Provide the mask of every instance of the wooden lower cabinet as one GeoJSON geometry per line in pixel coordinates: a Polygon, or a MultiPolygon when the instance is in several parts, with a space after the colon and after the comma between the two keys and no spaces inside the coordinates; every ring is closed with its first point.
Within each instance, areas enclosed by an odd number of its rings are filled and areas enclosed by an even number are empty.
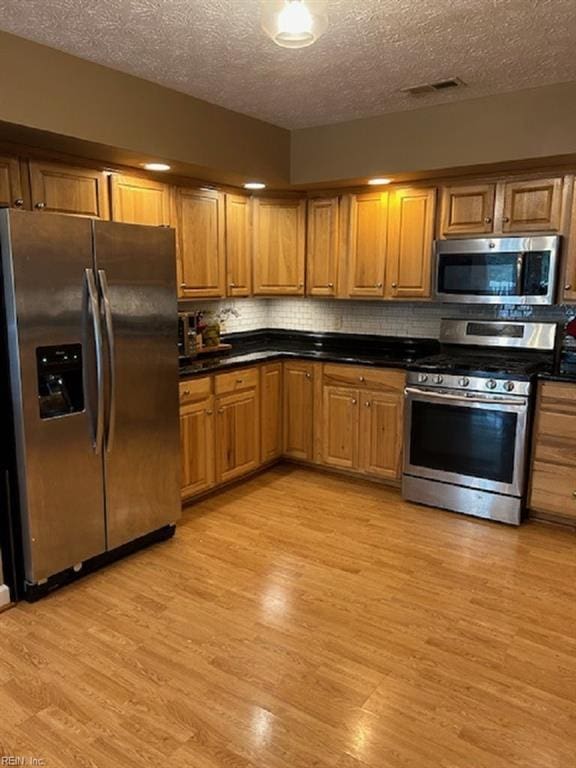
{"type": "Polygon", "coordinates": [[[322,460],[325,465],[350,470],[358,468],[358,430],[359,394],[357,390],[327,385],[323,387],[322,416],[322,460]]]}
{"type": "Polygon", "coordinates": [[[267,463],[280,457],[283,449],[283,366],[281,362],[262,365],[260,372],[261,409],[261,463],[267,463]]]}
{"type": "Polygon", "coordinates": [[[221,396],[216,399],[216,475],[218,483],[226,483],[256,469],[260,463],[260,409],[258,388],[221,396]]]}
{"type": "Polygon", "coordinates": [[[403,393],[401,389],[395,392],[353,389],[324,385],[323,390],[323,408],[321,424],[322,440],[322,463],[327,466],[353,471],[383,479],[397,481],[401,476],[401,463],[403,440],[403,393]]]}
{"type": "Polygon", "coordinates": [[[284,455],[290,458],[311,462],[314,458],[314,425],[315,419],[314,396],[315,364],[304,361],[284,362],[284,455]]]}
{"type": "Polygon", "coordinates": [[[537,402],[529,499],[529,507],[533,516],[550,517],[576,525],[576,384],[555,382],[543,382],[540,387],[537,402]]]}
{"type": "Polygon", "coordinates": [[[204,400],[194,403],[182,405],[180,415],[180,429],[182,472],[181,489],[182,498],[187,498],[205,492],[215,485],[214,428],[214,416],[213,399],[211,395],[204,400]]]}
{"type": "Polygon", "coordinates": [[[359,469],[366,474],[383,479],[396,480],[401,479],[403,440],[403,393],[369,392],[362,394],[360,409],[359,430],[360,437],[359,458],[359,469]]]}
{"type": "Polygon", "coordinates": [[[248,474],[282,457],[355,473],[381,480],[396,481],[400,479],[403,432],[403,390],[405,377],[402,371],[341,364],[322,364],[305,360],[291,360],[264,364],[199,378],[180,383],[181,412],[182,497],[187,500],[248,474]]]}

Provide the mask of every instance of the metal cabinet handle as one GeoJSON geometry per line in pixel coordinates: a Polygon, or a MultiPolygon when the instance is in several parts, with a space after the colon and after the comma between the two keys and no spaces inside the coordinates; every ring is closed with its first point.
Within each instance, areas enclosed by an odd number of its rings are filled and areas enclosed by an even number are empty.
{"type": "Polygon", "coordinates": [[[224,409],[223,408],[219,408],[218,411],[219,414],[223,414],[224,413],[224,409]]]}
{"type": "Polygon", "coordinates": [[[237,379],[236,382],[237,385],[240,385],[244,383],[244,380],[242,379],[237,379]]]}
{"type": "Polygon", "coordinates": [[[373,287],[378,288],[382,288],[383,284],[380,282],[373,285],[375,286],[373,287]]]}
{"type": "Polygon", "coordinates": [[[357,399],[353,398],[352,397],[351,403],[354,405],[358,404],[357,403],[357,399]]]}
{"type": "Polygon", "coordinates": [[[492,218],[488,216],[484,218],[484,223],[488,224],[492,222],[492,218]]]}
{"type": "Polygon", "coordinates": [[[24,199],[22,198],[16,198],[13,203],[14,206],[17,207],[22,207],[24,204],[24,199]]]}
{"type": "Polygon", "coordinates": [[[397,283],[395,282],[394,281],[391,285],[392,288],[396,289],[397,287],[397,283]]]}
{"type": "Polygon", "coordinates": [[[504,223],[508,223],[510,220],[511,219],[507,216],[503,216],[502,220],[504,223]]]}
{"type": "Polygon", "coordinates": [[[572,494],[573,497],[576,498],[576,491],[573,491],[572,494]]]}
{"type": "Polygon", "coordinates": [[[363,376],[359,376],[359,381],[361,382],[365,382],[365,377],[363,376]]]}
{"type": "Polygon", "coordinates": [[[182,397],[187,396],[189,396],[191,394],[190,390],[184,390],[181,394],[182,397]]]}
{"type": "Polygon", "coordinates": [[[46,203],[44,202],[37,202],[34,207],[40,210],[45,208],[46,207],[46,203]]]}
{"type": "Polygon", "coordinates": [[[230,284],[229,282],[229,287],[232,288],[238,287],[236,285],[236,283],[232,282],[230,284]]]}
{"type": "Polygon", "coordinates": [[[303,288],[304,286],[304,284],[303,283],[299,283],[298,286],[298,288],[303,288]]]}
{"type": "Polygon", "coordinates": [[[334,283],[330,282],[330,284],[329,282],[327,286],[328,288],[332,288],[334,287],[334,283]]]}
{"type": "Polygon", "coordinates": [[[186,283],[185,282],[181,282],[180,285],[181,288],[185,288],[186,287],[186,283]]]}
{"type": "Polygon", "coordinates": [[[207,410],[205,411],[206,415],[210,416],[213,415],[213,411],[211,410],[207,410]]]}
{"type": "Polygon", "coordinates": [[[311,379],[311,375],[308,371],[305,375],[308,380],[310,380],[311,379]]]}
{"type": "MultiPolygon", "coordinates": [[[[100,322],[100,317],[95,277],[92,269],[86,267],[85,272],[85,281],[88,297],[89,306],[92,322],[94,340],[96,363],[97,393],[97,405],[96,422],[93,437],[93,449],[96,454],[101,454],[104,429],[104,385],[102,332],[100,322]]],[[[85,383],[89,378],[85,376],[85,383]]],[[[85,399],[88,403],[88,399],[85,394],[85,399]]]]}
{"type": "Polygon", "coordinates": [[[109,453],[112,449],[115,434],[116,412],[116,372],[115,349],[115,342],[112,313],[110,301],[108,295],[108,286],[106,273],[104,269],[99,269],[98,273],[104,313],[109,361],[109,409],[108,424],[106,440],[106,451],[109,453]]]}
{"type": "Polygon", "coordinates": [[[370,401],[366,401],[365,403],[365,407],[369,408],[370,406],[371,408],[371,404],[370,401]]]}
{"type": "Polygon", "coordinates": [[[567,284],[564,286],[564,290],[568,291],[573,289],[571,284],[567,284]]]}

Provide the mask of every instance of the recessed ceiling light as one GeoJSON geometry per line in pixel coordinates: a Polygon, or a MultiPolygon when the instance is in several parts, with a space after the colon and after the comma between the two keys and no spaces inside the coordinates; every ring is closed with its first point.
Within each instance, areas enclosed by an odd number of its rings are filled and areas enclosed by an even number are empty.
{"type": "Polygon", "coordinates": [[[171,166],[167,164],[158,162],[152,162],[144,164],[144,169],[151,171],[170,171],[171,166]]]}
{"type": "Polygon", "coordinates": [[[386,185],[391,183],[393,179],[382,177],[377,177],[379,178],[374,178],[369,180],[368,183],[370,185],[375,185],[373,186],[382,185],[386,185]]]}
{"type": "Polygon", "coordinates": [[[260,182],[248,182],[244,184],[244,188],[250,190],[261,190],[265,188],[267,184],[260,182]]]}

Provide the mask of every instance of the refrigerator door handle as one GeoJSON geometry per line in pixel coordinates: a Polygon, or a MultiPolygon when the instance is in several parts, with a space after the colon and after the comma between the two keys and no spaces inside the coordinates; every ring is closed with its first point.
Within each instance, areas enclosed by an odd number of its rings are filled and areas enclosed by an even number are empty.
{"type": "MultiPolygon", "coordinates": [[[[85,280],[88,298],[89,314],[91,315],[95,349],[97,386],[97,409],[92,442],[95,454],[101,454],[104,431],[104,382],[102,332],[100,322],[100,314],[97,289],[93,269],[85,268],[85,280]]],[[[85,370],[84,375],[84,385],[86,391],[87,377],[85,370]]],[[[89,401],[85,393],[85,401],[89,401]]]]}
{"type": "Polygon", "coordinates": [[[98,269],[98,275],[104,312],[104,316],[107,340],[107,346],[109,358],[109,411],[107,432],[106,439],[106,452],[111,452],[113,445],[115,433],[116,415],[116,372],[115,349],[115,341],[112,312],[111,306],[108,295],[108,286],[106,272],[102,269],[98,269]]]}

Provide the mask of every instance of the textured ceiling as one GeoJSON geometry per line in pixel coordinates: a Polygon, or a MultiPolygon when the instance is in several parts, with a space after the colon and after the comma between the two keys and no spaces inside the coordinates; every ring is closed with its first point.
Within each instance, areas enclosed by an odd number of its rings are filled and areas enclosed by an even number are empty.
{"type": "Polygon", "coordinates": [[[1,29],[288,128],[306,127],[557,82],[576,80],[576,2],[572,0],[328,0],[330,26],[323,38],[309,49],[283,50],[266,37],[259,27],[259,0],[41,0],[0,0],[0,25],[1,29]],[[399,88],[454,76],[462,78],[469,86],[461,90],[413,98],[400,93],[399,88]]]}

